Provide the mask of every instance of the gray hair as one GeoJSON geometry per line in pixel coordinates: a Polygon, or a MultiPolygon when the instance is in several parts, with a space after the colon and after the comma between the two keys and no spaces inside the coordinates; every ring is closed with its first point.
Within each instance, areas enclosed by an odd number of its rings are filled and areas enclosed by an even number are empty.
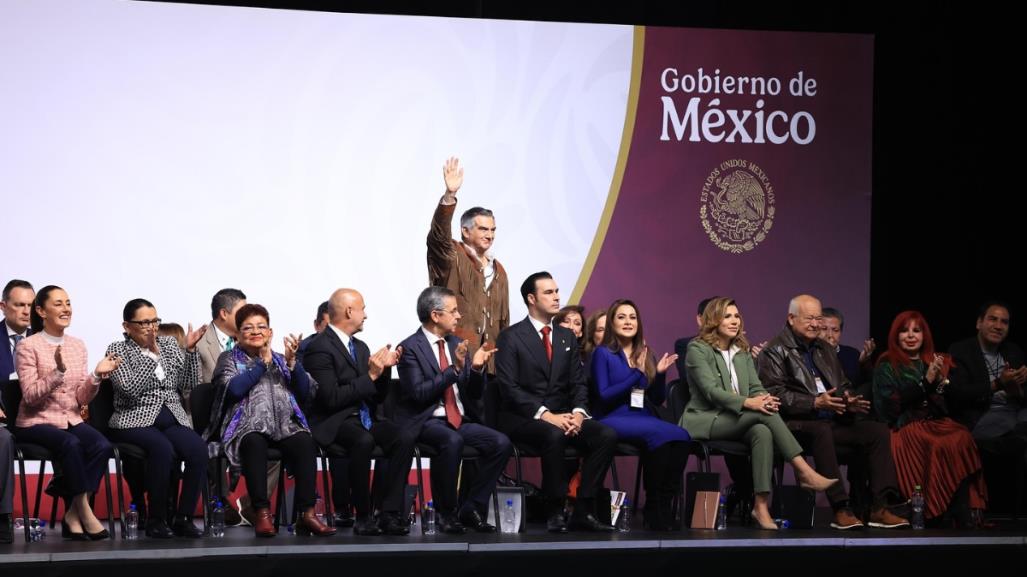
{"type": "Polygon", "coordinates": [[[431,311],[444,310],[446,297],[456,297],[454,292],[447,287],[432,286],[423,290],[420,294],[417,300],[417,312],[418,318],[421,323],[425,323],[431,321],[431,311]]]}
{"type": "Polygon", "coordinates": [[[492,211],[481,207],[476,206],[469,209],[463,213],[460,220],[461,228],[466,229],[473,229],[475,217],[482,216],[495,219],[492,211]]]}

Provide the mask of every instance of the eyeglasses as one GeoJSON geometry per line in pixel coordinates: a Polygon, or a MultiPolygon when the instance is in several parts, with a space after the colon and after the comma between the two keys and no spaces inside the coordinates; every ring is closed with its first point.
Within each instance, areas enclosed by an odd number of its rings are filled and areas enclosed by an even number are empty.
{"type": "Polygon", "coordinates": [[[136,325],[140,327],[159,326],[163,320],[159,318],[143,320],[132,320],[126,322],[136,325]]]}
{"type": "Polygon", "coordinates": [[[433,309],[437,312],[444,313],[448,313],[452,315],[454,315],[458,312],[458,308],[454,308],[450,310],[448,309],[433,309]]]}
{"type": "Polygon", "coordinates": [[[258,333],[262,333],[268,330],[270,328],[266,325],[245,325],[239,328],[241,333],[254,334],[258,333]]]}

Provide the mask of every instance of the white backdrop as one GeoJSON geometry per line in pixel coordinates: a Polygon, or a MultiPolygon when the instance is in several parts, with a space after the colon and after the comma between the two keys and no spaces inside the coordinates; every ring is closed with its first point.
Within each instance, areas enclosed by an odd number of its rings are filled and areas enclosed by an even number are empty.
{"type": "Polygon", "coordinates": [[[309,333],[316,306],[336,288],[348,285],[364,292],[369,314],[364,337],[373,347],[400,341],[417,327],[414,299],[427,282],[425,240],[432,212],[444,189],[440,168],[447,156],[458,155],[467,171],[458,212],[477,204],[493,209],[497,216],[496,254],[511,275],[512,318],[525,314],[517,289],[525,275],[544,268],[553,273],[567,297],[576,281],[609,190],[621,138],[630,80],[631,27],[360,15],[102,0],[0,0],[0,196],[4,210],[0,282],[22,277],[36,285],[59,284],[68,290],[75,310],[71,333],[86,339],[94,361],[108,343],[120,337],[121,308],[128,299],[142,296],[154,302],[162,319],[183,324],[209,322],[209,301],[219,287],[237,287],[270,310],[278,349],[285,331],[309,333]]]}

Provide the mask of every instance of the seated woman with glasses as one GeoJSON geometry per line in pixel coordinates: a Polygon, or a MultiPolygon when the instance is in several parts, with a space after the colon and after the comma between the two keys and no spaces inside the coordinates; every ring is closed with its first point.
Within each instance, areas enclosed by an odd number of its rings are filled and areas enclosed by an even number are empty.
{"type": "Polygon", "coordinates": [[[108,354],[91,372],[87,367],[87,350],[84,342],[65,333],[72,319],[71,300],[61,287],[50,285],[37,292],[31,315],[33,334],[19,343],[16,350],[16,365],[22,396],[14,432],[17,442],[39,444],[54,453],[61,466],[62,473],[46,492],[63,497],[66,511],[62,526],[62,537],[77,540],[97,540],[109,537],[109,533],[95,516],[88,500],[89,494],[95,492],[113,454],[112,446],[103,435],[82,420],[80,410],[97,394],[100,381],[119,366],[120,359],[108,354]]]}
{"type": "MultiPolygon", "coordinates": [[[[201,537],[204,533],[191,522],[201,488],[206,481],[207,461],[207,446],[194,430],[181,400],[199,381],[199,356],[194,347],[206,330],[206,324],[194,332],[191,326],[185,339],[186,351],[181,348],[173,337],[158,336],[158,328],[161,321],[152,303],[139,297],[128,302],[123,309],[124,339],[110,344],[106,354],[120,357],[123,361],[110,377],[114,387],[114,409],[110,421],[109,435],[112,440],[141,446],[146,452],[144,486],[149,499],[145,532],[150,538],[201,537]],[[185,463],[181,492],[170,527],[165,518],[168,503],[169,481],[178,477],[173,469],[179,459],[185,463]]],[[[171,495],[178,496],[177,481],[171,495]]]]}
{"type": "Polygon", "coordinates": [[[751,515],[761,529],[778,530],[769,511],[769,500],[773,462],[775,452],[793,465],[799,484],[804,488],[816,491],[826,490],[839,480],[822,477],[801,457],[802,448],[778,413],[780,401],[765,390],[758,379],[749,344],[744,336],[744,327],[738,307],[732,299],[719,297],[710,301],[702,314],[699,334],[688,343],[686,361],[690,399],[680,422],[696,440],[734,440],[747,442],[751,449],[751,462],[755,500],[751,515]]]}
{"type": "Polygon", "coordinates": [[[269,506],[266,476],[269,447],[277,448],[283,455],[288,468],[295,478],[295,509],[301,513],[296,525],[296,534],[326,536],[335,534],[335,530],[320,521],[314,512],[315,494],[316,447],[305,416],[300,407],[310,399],[315,384],[303,367],[296,354],[300,338],[289,335],[285,339],[285,355],[271,351],[273,331],[269,326],[269,313],[262,305],[248,304],[237,310],[235,318],[240,340],[234,349],[221,353],[214,370],[215,398],[211,424],[205,435],[208,441],[220,441],[228,459],[234,483],[241,469],[255,513],[254,530],[257,537],[273,537],[276,533],[269,506]]]}

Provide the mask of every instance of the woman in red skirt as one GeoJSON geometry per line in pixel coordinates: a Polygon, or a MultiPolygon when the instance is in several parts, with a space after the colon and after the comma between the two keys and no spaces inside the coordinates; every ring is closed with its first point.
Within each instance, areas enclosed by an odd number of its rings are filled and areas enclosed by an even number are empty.
{"type": "Polygon", "coordinates": [[[888,339],[888,348],[878,360],[873,379],[875,409],[880,417],[893,428],[891,443],[901,490],[909,497],[917,484],[922,487],[925,500],[925,519],[936,518],[948,511],[961,526],[971,526],[971,509],[984,509],[986,502],[986,489],[981,470],[981,460],[975,443],[968,429],[947,417],[943,392],[948,382],[947,375],[952,363],[948,355],[936,354],[930,330],[922,314],[917,311],[906,311],[899,314],[892,323],[888,339]]]}

